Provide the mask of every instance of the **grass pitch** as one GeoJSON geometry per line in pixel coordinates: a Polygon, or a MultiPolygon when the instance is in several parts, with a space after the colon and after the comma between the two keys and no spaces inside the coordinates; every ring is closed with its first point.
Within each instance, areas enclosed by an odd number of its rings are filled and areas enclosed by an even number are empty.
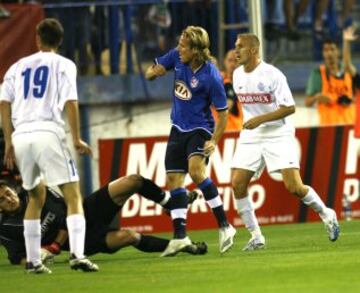
{"type": "MultiPolygon", "coordinates": [[[[209,244],[209,254],[202,256],[194,256],[182,254],[172,258],[160,258],[158,253],[149,254],[143,253],[131,248],[124,249],[113,255],[100,254],[90,258],[97,262],[101,269],[99,273],[87,274],[70,270],[66,261],[68,256],[66,252],[62,253],[51,267],[53,271],[53,275],[25,275],[22,267],[8,265],[4,249],[0,246],[0,292],[117,292],[277,292],[327,292],[360,292],[360,221],[341,222],[341,235],[337,242],[330,242],[321,223],[285,225],[278,225],[263,227],[263,232],[267,241],[267,249],[262,251],[248,252],[240,251],[250,237],[244,228],[239,228],[235,244],[232,250],[221,257],[218,252],[218,234],[216,230],[202,231],[189,233],[194,241],[203,240],[209,244]]],[[[170,237],[169,233],[161,235],[170,237]]]]}

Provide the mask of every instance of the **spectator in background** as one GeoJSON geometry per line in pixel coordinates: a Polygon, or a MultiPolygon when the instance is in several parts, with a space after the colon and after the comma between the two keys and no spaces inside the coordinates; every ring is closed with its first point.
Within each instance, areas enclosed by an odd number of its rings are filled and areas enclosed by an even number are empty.
{"type": "Polygon", "coordinates": [[[268,0],[265,2],[266,6],[266,12],[268,21],[266,22],[265,33],[265,38],[269,41],[277,40],[279,37],[283,36],[290,40],[295,41],[300,40],[300,35],[296,28],[297,22],[298,17],[302,15],[306,10],[309,0],[300,0],[298,4],[295,6],[293,0],[283,0],[281,8],[281,2],[272,0],[268,0]],[[285,20],[285,30],[284,32],[279,29],[279,24],[278,22],[282,15],[284,16],[285,20]]]}
{"type": "Polygon", "coordinates": [[[105,11],[105,6],[96,6],[94,11],[92,15],[91,38],[91,50],[94,57],[95,67],[95,75],[103,75],[102,66],[101,56],[103,51],[107,46],[106,41],[107,30],[106,21],[107,21],[105,11]]]}
{"type": "MultiPolygon", "coordinates": [[[[324,14],[329,7],[329,0],[319,0],[321,1],[316,1],[316,5],[317,5],[316,9],[315,16],[314,28],[315,34],[322,37],[324,34],[324,29],[323,18],[324,14]]],[[[352,22],[350,17],[350,13],[353,7],[355,1],[353,0],[346,0],[342,1],[339,1],[343,4],[342,6],[342,10],[338,18],[338,26],[341,28],[345,28],[349,26],[352,22]]],[[[300,15],[305,11],[307,4],[310,0],[301,0],[305,3],[304,4],[303,6],[299,5],[300,12],[299,10],[300,15]]]]}
{"type": "Polygon", "coordinates": [[[156,26],[156,34],[158,45],[159,48],[161,52],[164,52],[167,48],[166,40],[167,32],[167,31],[170,26],[172,21],[171,17],[170,12],[167,6],[167,1],[163,1],[162,3],[154,4],[149,9],[147,18],[150,23],[156,26]]]}
{"type": "MultiPolygon", "coordinates": [[[[229,112],[227,123],[225,130],[226,132],[233,131],[240,131],[242,128],[243,118],[241,105],[238,101],[237,97],[234,91],[232,81],[233,72],[236,68],[238,66],[236,56],[236,51],[233,49],[227,52],[224,62],[224,71],[221,72],[223,78],[229,112]]],[[[216,124],[218,120],[217,111],[212,110],[213,114],[216,124]]]]}
{"type": "Polygon", "coordinates": [[[341,2],[343,2],[343,6],[342,11],[339,17],[338,22],[339,27],[344,28],[345,28],[352,24],[351,13],[352,10],[355,2],[354,0],[345,0],[341,2]]]}
{"type": "MultiPolygon", "coordinates": [[[[61,21],[64,25],[64,37],[63,46],[61,47],[61,51],[64,56],[74,61],[76,60],[76,52],[78,57],[76,62],[78,66],[80,75],[87,75],[89,68],[89,58],[87,49],[87,45],[90,44],[91,21],[91,17],[90,10],[89,6],[84,6],[82,7],[71,7],[63,8],[63,12],[61,17],[61,21]]],[[[87,1],[81,0],[72,0],[72,2],[85,2],[87,1]]]]}
{"type": "MultiPolygon", "coordinates": [[[[327,8],[328,8],[329,0],[319,0],[314,3],[315,6],[316,4],[315,11],[315,17],[313,26],[315,34],[320,37],[324,36],[323,35],[323,16],[327,8]]],[[[294,22],[295,26],[298,23],[299,19],[306,11],[310,0],[300,0],[298,4],[296,6],[294,18],[294,22]]],[[[292,2],[292,0],[285,0],[286,2],[292,2]]],[[[290,5],[289,3],[287,4],[290,5]]]]}
{"type": "Polygon", "coordinates": [[[212,41],[210,45],[210,49],[213,53],[217,48],[216,36],[217,28],[217,21],[213,20],[217,18],[217,5],[216,1],[206,0],[188,0],[183,2],[171,1],[169,3],[169,7],[173,20],[173,24],[171,30],[173,31],[173,35],[179,35],[184,28],[189,25],[202,26],[212,37],[212,41]]]}
{"type": "Polygon", "coordinates": [[[70,1],[70,6],[45,9],[47,17],[55,18],[63,24],[64,30],[64,39],[60,49],[61,55],[75,62],[79,70],[80,75],[87,75],[89,68],[89,57],[87,47],[90,43],[91,27],[91,15],[89,6],[84,3],[84,6],[77,6],[84,2],[90,2],[85,0],[73,0],[69,1],[63,0],[40,0],[41,4],[64,4],[70,1]]]}
{"type": "Polygon", "coordinates": [[[324,64],[322,64],[311,72],[308,82],[306,93],[305,106],[310,107],[317,103],[321,126],[323,125],[353,124],[355,119],[354,90],[354,86],[359,87],[359,75],[353,65],[351,60],[350,47],[349,43],[356,39],[353,27],[350,27],[343,32],[344,47],[343,56],[344,63],[342,68],[340,62],[340,50],[337,44],[332,40],[325,40],[323,44],[323,48],[322,52],[324,60],[324,64]]]}
{"type": "MultiPolygon", "coordinates": [[[[279,5],[281,5],[280,1],[268,0],[266,2],[267,8],[267,12],[269,20],[266,25],[265,36],[268,41],[275,40],[282,36],[283,36],[292,41],[296,41],[300,39],[300,35],[297,29],[298,22],[300,17],[307,11],[310,0],[301,0],[297,1],[289,0],[283,0],[282,12],[284,16],[285,20],[285,31],[283,32],[279,30],[278,23],[279,16],[275,14],[279,14],[279,5]]],[[[323,16],[327,8],[328,8],[329,0],[319,0],[314,3],[315,7],[314,30],[319,37],[323,37],[323,16]]],[[[343,11],[348,13],[348,8],[343,11]]],[[[343,6],[348,7],[348,4],[343,6]]],[[[351,2],[350,0],[345,2],[351,2]]]]}

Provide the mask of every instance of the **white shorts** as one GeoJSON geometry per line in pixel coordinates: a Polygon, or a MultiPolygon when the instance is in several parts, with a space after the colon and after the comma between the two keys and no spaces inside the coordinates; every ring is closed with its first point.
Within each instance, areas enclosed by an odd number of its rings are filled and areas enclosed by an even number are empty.
{"type": "Polygon", "coordinates": [[[280,171],[280,170],[290,168],[295,168],[299,169],[299,155],[295,137],[291,136],[283,136],[275,138],[265,139],[260,142],[248,143],[250,142],[242,142],[238,140],[231,167],[235,169],[243,169],[255,172],[254,179],[259,178],[263,170],[266,166],[269,173],[280,171]]]}
{"type": "Polygon", "coordinates": [[[79,177],[75,165],[74,161],[71,156],[70,151],[66,143],[65,131],[53,128],[51,129],[40,129],[28,131],[15,131],[12,136],[16,160],[23,182],[23,189],[30,190],[37,186],[40,182],[42,174],[48,186],[57,186],[66,183],[79,181],[79,177]]]}

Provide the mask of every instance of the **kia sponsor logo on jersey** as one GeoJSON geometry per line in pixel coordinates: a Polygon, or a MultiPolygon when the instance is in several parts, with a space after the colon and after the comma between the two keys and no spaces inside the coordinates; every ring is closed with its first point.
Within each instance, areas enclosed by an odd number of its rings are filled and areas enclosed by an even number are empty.
{"type": "Polygon", "coordinates": [[[262,104],[268,104],[272,102],[272,96],[268,93],[247,93],[243,94],[237,94],[238,99],[241,103],[246,104],[253,104],[257,103],[262,104]]]}
{"type": "Polygon", "coordinates": [[[175,83],[174,92],[176,97],[182,100],[189,100],[192,98],[192,94],[191,91],[184,82],[180,80],[176,80],[175,83]]]}

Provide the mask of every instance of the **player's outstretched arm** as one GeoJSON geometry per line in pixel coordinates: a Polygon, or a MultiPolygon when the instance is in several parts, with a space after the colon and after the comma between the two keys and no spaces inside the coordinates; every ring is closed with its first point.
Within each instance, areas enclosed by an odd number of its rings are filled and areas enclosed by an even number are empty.
{"type": "Polygon", "coordinates": [[[332,103],[330,98],[329,97],[324,95],[320,92],[316,94],[311,96],[307,96],[305,99],[305,106],[307,107],[311,107],[316,103],[320,103],[324,104],[329,105],[332,103]]]}
{"type": "Polygon", "coordinates": [[[166,74],[166,70],[165,67],[160,64],[154,64],[150,66],[149,66],[145,74],[145,78],[149,80],[153,80],[160,76],[162,76],[166,74]]]}
{"type": "Polygon", "coordinates": [[[11,136],[14,130],[11,120],[11,103],[10,103],[6,101],[2,101],[0,104],[1,115],[1,119],[4,136],[5,142],[5,147],[4,164],[7,168],[11,170],[14,168],[15,164],[15,156],[11,136]]]}
{"type": "Polygon", "coordinates": [[[218,111],[218,121],[216,124],[214,132],[212,136],[211,140],[205,142],[204,149],[204,151],[206,155],[210,155],[214,152],[215,148],[216,145],[222,136],[225,130],[227,122],[228,116],[228,110],[223,110],[225,111],[218,111]]]}
{"type": "Polygon", "coordinates": [[[319,68],[316,68],[312,70],[307,83],[305,100],[304,102],[306,107],[311,107],[318,103],[329,105],[332,103],[331,99],[323,94],[321,89],[322,85],[321,76],[319,68]]]}
{"type": "Polygon", "coordinates": [[[74,146],[76,150],[79,154],[85,154],[92,155],[92,151],[89,145],[80,138],[80,126],[79,117],[78,102],[75,100],[68,100],[65,105],[65,109],[67,116],[73,141],[74,146]]]}
{"type": "Polygon", "coordinates": [[[353,65],[351,57],[351,52],[350,43],[358,39],[358,37],[355,33],[356,29],[352,26],[349,27],[343,31],[343,59],[344,67],[345,71],[349,72],[352,76],[355,76],[356,72],[356,67],[353,65]]]}
{"type": "Polygon", "coordinates": [[[295,106],[280,106],[280,108],[272,112],[252,118],[245,122],[243,126],[246,129],[253,129],[266,122],[282,119],[294,113],[295,111],[295,106]]]}

